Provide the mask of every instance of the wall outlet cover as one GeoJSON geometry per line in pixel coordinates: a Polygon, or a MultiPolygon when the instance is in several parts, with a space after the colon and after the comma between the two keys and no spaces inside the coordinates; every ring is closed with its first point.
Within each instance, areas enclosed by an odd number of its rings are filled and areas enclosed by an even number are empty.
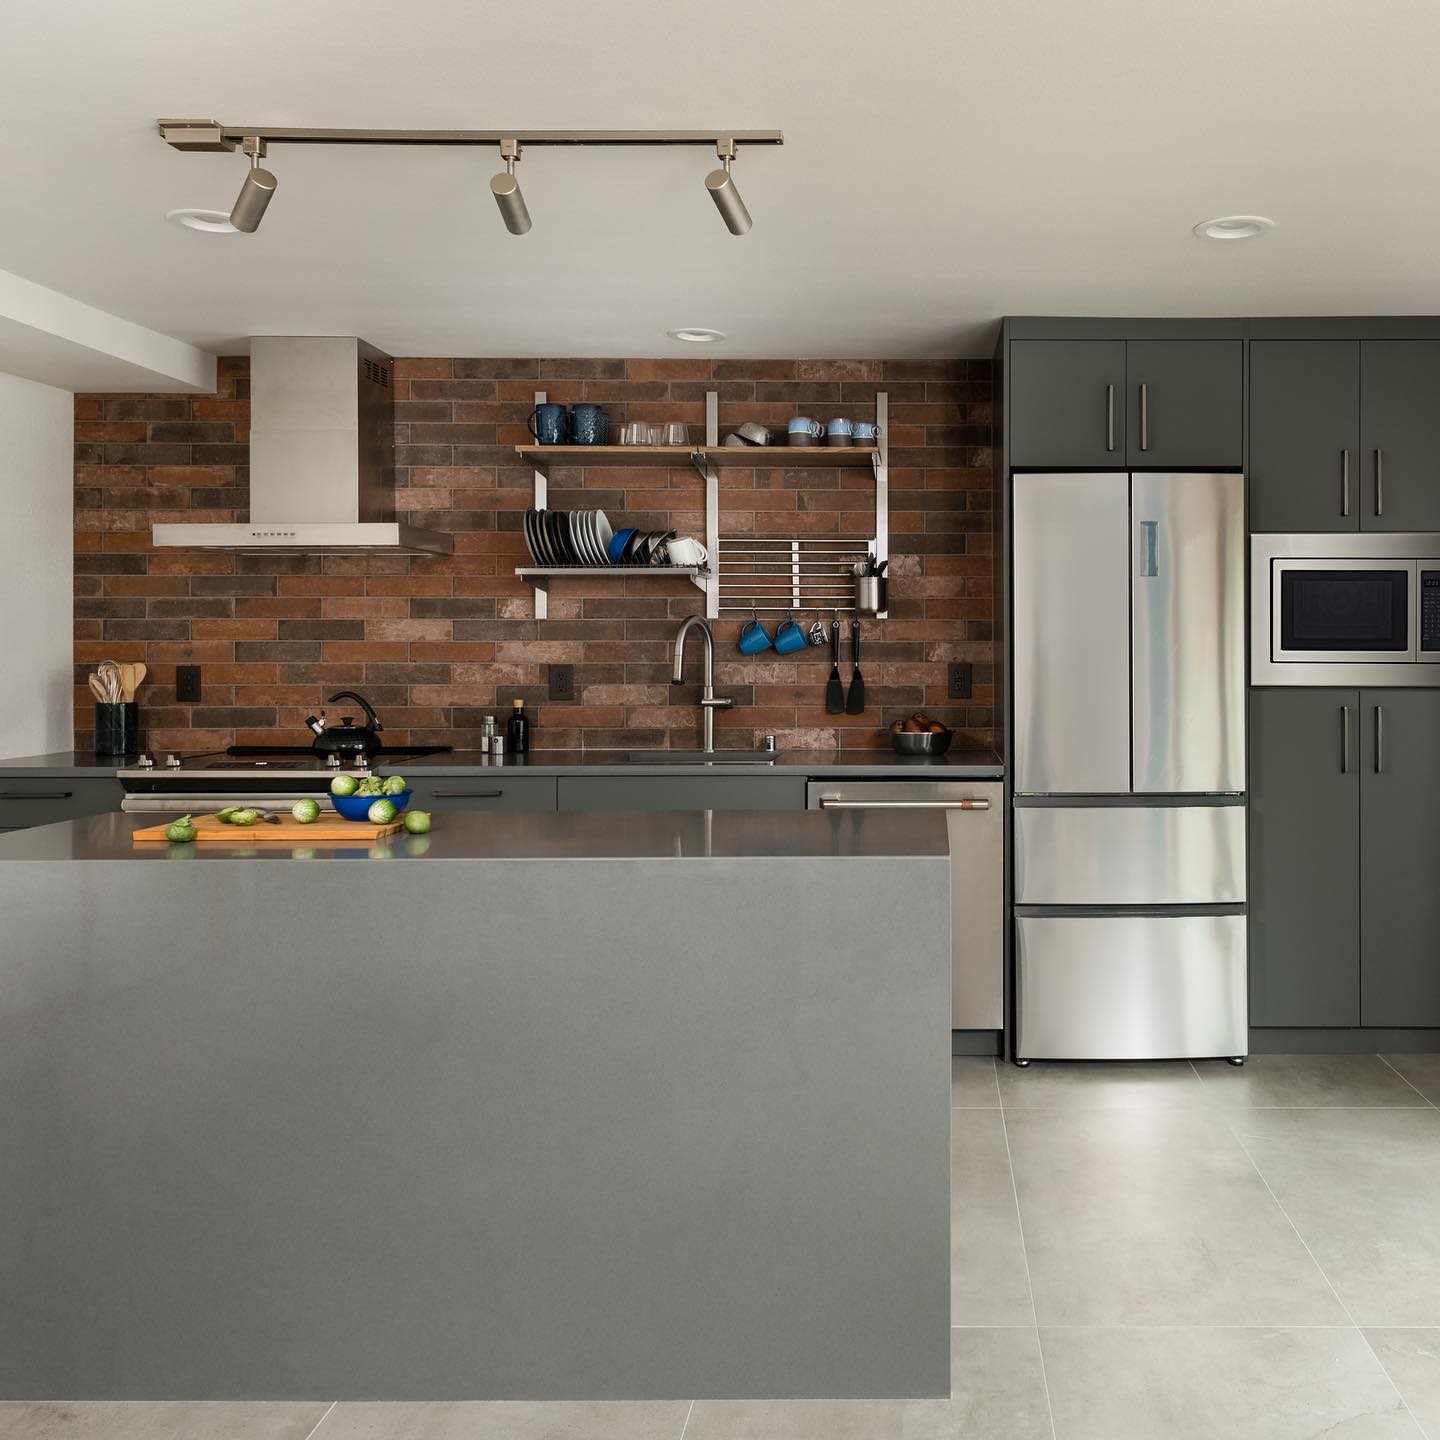
{"type": "Polygon", "coordinates": [[[191,703],[201,701],[201,667],[197,665],[178,665],[176,671],[176,698],[178,702],[191,703]]]}
{"type": "Polygon", "coordinates": [[[972,664],[968,662],[949,662],[948,667],[948,681],[947,696],[951,699],[969,699],[972,695],[972,664]]]}
{"type": "Polygon", "coordinates": [[[575,700],[574,673],[573,666],[566,664],[550,664],[548,668],[548,695],[551,700],[560,701],[571,701],[575,700]]]}

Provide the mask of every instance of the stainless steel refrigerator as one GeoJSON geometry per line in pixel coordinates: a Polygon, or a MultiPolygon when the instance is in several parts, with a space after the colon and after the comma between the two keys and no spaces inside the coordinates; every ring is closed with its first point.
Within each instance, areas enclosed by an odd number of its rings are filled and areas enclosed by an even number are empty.
{"type": "Polygon", "coordinates": [[[1013,812],[1017,1060],[1245,1056],[1248,1047],[1246,1006],[1243,477],[1236,473],[1018,473],[1013,480],[1013,812]]]}

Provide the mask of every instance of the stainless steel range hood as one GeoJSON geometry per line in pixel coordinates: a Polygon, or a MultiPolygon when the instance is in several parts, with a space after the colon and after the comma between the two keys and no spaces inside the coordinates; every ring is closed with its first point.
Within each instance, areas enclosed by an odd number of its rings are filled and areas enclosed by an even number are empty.
{"type": "Polygon", "coordinates": [[[250,518],[248,523],[156,524],[152,542],[158,547],[289,553],[452,553],[453,537],[396,521],[394,499],[394,398],[391,357],[355,337],[256,337],[251,348],[250,518]]]}

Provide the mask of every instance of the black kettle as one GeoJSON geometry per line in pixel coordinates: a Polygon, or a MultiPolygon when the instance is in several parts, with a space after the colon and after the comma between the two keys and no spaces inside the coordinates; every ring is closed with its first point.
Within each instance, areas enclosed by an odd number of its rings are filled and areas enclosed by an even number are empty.
{"type": "Polygon", "coordinates": [[[384,748],[380,736],[383,725],[370,703],[357,692],[346,690],[332,695],[327,703],[332,704],[345,699],[355,700],[366,716],[365,725],[357,726],[352,716],[343,716],[339,724],[327,726],[315,716],[307,716],[306,723],[316,734],[312,747],[317,753],[369,757],[384,748]]]}

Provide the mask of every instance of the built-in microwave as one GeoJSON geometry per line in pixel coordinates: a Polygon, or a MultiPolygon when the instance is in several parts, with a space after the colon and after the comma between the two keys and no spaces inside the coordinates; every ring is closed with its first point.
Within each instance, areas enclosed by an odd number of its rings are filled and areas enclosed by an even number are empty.
{"type": "Polygon", "coordinates": [[[1256,535],[1251,538],[1251,678],[1254,685],[1320,685],[1440,686],[1440,534],[1358,534],[1256,535]]]}

